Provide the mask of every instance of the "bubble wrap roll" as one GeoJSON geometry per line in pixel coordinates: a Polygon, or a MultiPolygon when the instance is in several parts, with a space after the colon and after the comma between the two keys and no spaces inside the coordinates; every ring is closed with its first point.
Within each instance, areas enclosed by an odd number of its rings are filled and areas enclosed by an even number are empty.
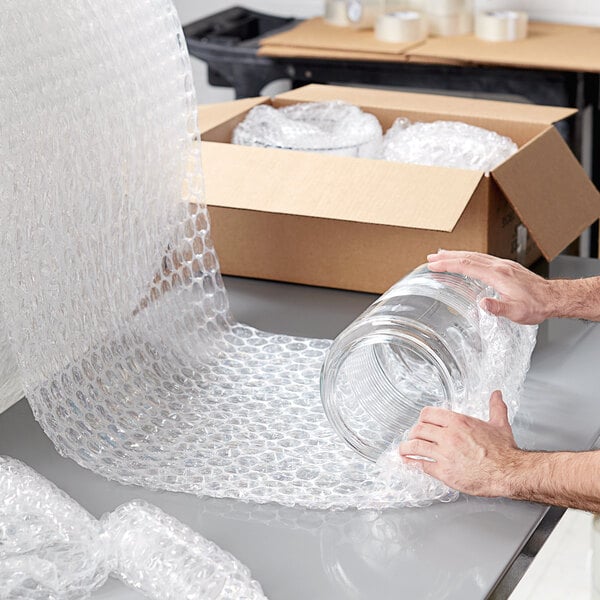
{"type": "Polygon", "coordinates": [[[91,0],[5,0],[0,6],[0,21],[5,25],[0,40],[0,110],[5,118],[1,146],[0,202],[2,207],[0,278],[19,284],[0,288],[0,306],[11,317],[6,323],[24,388],[37,420],[63,456],[120,483],[213,496],[318,508],[421,506],[442,498],[427,485],[406,488],[402,481],[382,481],[379,468],[355,455],[334,432],[324,416],[319,394],[319,371],[330,342],[270,334],[234,322],[211,239],[205,203],[192,76],[181,27],[170,0],[106,0],[101,7],[91,0]]]}

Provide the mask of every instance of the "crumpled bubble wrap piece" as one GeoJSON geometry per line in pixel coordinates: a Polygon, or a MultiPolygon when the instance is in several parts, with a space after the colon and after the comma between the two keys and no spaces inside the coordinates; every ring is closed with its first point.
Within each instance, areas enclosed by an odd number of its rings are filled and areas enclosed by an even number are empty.
{"type": "Polygon", "coordinates": [[[87,597],[91,591],[105,583],[109,573],[107,558],[108,548],[101,534],[100,524],[79,505],[50,482],[19,461],[0,456],[0,599],[5,600],[73,600],[87,597]]]}
{"type": "Polygon", "coordinates": [[[232,139],[233,144],[308,151],[366,158],[378,158],[381,152],[382,134],[381,126],[375,116],[364,112],[356,106],[340,101],[301,103],[277,109],[267,105],[261,105],[251,109],[245,119],[235,128],[232,139]]]}
{"type": "Polygon", "coordinates": [[[116,573],[119,579],[157,600],[179,600],[183,598],[214,599],[259,600],[265,597],[259,584],[251,578],[250,571],[231,555],[182,524],[156,507],[141,501],[134,501],[121,506],[103,518],[104,529],[111,542],[116,561],[116,573]]]}
{"type": "Polygon", "coordinates": [[[330,342],[261,332],[233,321],[211,238],[204,192],[191,68],[178,19],[170,0],[106,0],[101,9],[91,0],[6,0],[0,6],[0,19],[5,25],[0,41],[0,67],[5,83],[0,90],[0,109],[5,118],[0,149],[6,176],[0,179],[1,279],[19,284],[0,287],[0,304],[11,317],[6,323],[25,392],[36,418],[61,454],[110,479],[157,489],[317,508],[381,508],[424,503],[402,487],[382,483],[377,467],[356,456],[333,431],[324,415],[319,394],[319,371],[330,342]],[[31,126],[43,122],[43,131],[31,126]]]}
{"type": "Polygon", "coordinates": [[[124,504],[98,521],[61,490],[20,461],[0,456],[0,600],[77,600],[88,598],[92,592],[102,586],[110,573],[154,600],[186,599],[193,600],[260,600],[265,598],[259,584],[251,578],[249,570],[230,554],[154,506],[142,501],[135,501],[124,504]]]}
{"type": "Polygon", "coordinates": [[[383,156],[385,160],[430,166],[450,167],[490,172],[515,153],[519,148],[511,139],[495,132],[461,122],[449,121],[437,121],[429,123],[419,122],[411,123],[407,118],[399,118],[385,134],[383,145],[383,156]]]}

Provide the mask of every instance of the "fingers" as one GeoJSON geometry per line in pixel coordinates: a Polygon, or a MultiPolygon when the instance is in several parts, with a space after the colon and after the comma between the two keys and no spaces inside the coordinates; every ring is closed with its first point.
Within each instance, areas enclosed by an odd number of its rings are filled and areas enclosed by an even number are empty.
{"type": "Polygon", "coordinates": [[[500,317],[507,317],[510,311],[510,306],[507,302],[497,299],[486,297],[481,300],[480,305],[485,311],[493,315],[500,317]]]}
{"type": "Polygon", "coordinates": [[[427,423],[419,422],[411,429],[408,435],[408,439],[419,439],[438,444],[445,428],[427,423]]]}
{"type": "Polygon", "coordinates": [[[505,426],[509,424],[508,413],[507,407],[503,400],[502,394],[498,389],[491,395],[489,407],[489,423],[500,426],[505,426]]]}
{"type": "Polygon", "coordinates": [[[494,277],[494,265],[488,261],[475,256],[463,257],[444,258],[440,260],[429,262],[428,266],[430,271],[437,272],[445,272],[461,274],[472,278],[481,280],[490,285],[494,277]]]}
{"type": "Polygon", "coordinates": [[[428,266],[431,271],[436,272],[445,272],[456,273],[480,280],[485,283],[492,286],[498,281],[501,269],[506,269],[506,261],[489,255],[475,252],[453,251],[442,251],[435,254],[428,255],[428,266]]]}
{"type": "Polygon", "coordinates": [[[429,406],[422,409],[419,420],[420,423],[426,423],[443,427],[447,427],[452,421],[454,413],[446,409],[429,406]]]}
{"type": "Polygon", "coordinates": [[[420,459],[415,457],[403,456],[402,459],[405,464],[411,464],[419,466],[425,473],[439,479],[440,466],[437,461],[432,461],[420,459]]]}
{"type": "Polygon", "coordinates": [[[402,457],[412,456],[413,457],[422,457],[434,460],[439,456],[437,448],[437,444],[420,439],[412,439],[400,443],[398,451],[402,457]]]}

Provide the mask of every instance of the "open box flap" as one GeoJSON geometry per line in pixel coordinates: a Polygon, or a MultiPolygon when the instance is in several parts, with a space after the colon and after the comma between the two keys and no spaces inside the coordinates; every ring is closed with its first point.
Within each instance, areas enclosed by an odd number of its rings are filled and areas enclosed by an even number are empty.
{"type": "Polygon", "coordinates": [[[207,198],[208,204],[224,207],[321,218],[451,232],[455,226],[478,186],[483,176],[482,172],[413,165],[312,153],[239,146],[214,142],[203,142],[202,146],[207,198]]]}
{"type": "Polygon", "coordinates": [[[221,103],[202,105],[198,105],[198,124],[201,135],[234,117],[249,110],[255,106],[265,103],[269,100],[267,97],[252,97],[221,103]]]}
{"type": "Polygon", "coordinates": [[[421,112],[443,113],[449,117],[454,116],[458,118],[462,116],[543,124],[553,124],[576,113],[576,109],[560,107],[542,106],[537,105],[425,94],[378,90],[374,89],[312,84],[278,95],[276,99],[298,102],[340,100],[365,107],[421,112]]]}
{"type": "Polygon", "coordinates": [[[556,129],[550,128],[527,144],[516,154],[492,172],[492,177],[498,184],[522,221],[526,225],[535,241],[547,260],[552,260],[586,228],[600,217],[600,195],[556,129]]]}

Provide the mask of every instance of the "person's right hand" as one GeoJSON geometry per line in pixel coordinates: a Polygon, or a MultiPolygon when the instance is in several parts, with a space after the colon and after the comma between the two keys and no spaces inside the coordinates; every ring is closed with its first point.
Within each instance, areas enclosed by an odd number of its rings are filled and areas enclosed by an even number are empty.
{"type": "Polygon", "coordinates": [[[552,314],[555,300],[551,283],[515,262],[475,252],[453,251],[440,251],[435,254],[428,255],[428,266],[431,271],[458,273],[479,280],[495,289],[501,298],[484,298],[481,302],[482,308],[493,315],[502,316],[521,324],[539,324],[552,314]]]}

